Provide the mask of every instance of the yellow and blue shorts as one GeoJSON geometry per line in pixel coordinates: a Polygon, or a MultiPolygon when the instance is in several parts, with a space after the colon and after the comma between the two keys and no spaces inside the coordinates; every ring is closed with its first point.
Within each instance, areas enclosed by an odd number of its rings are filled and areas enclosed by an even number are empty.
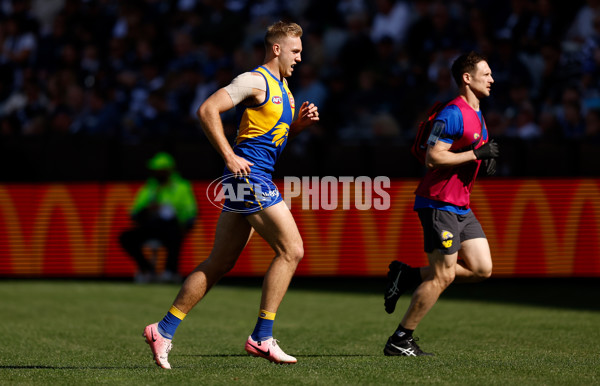
{"type": "Polygon", "coordinates": [[[252,173],[246,177],[235,177],[230,174],[225,174],[222,179],[221,183],[225,197],[222,210],[228,212],[234,212],[246,215],[263,210],[282,201],[281,194],[273,182],[270,176],[256,173],[252,173]]]}

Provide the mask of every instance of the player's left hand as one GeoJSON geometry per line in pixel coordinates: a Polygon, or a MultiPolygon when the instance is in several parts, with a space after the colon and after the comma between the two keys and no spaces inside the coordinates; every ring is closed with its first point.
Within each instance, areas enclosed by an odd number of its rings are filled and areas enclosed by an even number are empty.
{"type": "Polygon", "coordinates": [[[483,161],[483,164],[485,168],[486,172],[487,175],[490,176],[495,174],[496,172],[496,161],[494,158],[490,158],[483,161]]]}
{"type": "Polygon", "coordinates": [[[306,101],[301,105],[298,117],[298,123],[303,127],[307,126],[315,122],[319,121],[319,116],[318,107],[312,103],[306,101]]]}

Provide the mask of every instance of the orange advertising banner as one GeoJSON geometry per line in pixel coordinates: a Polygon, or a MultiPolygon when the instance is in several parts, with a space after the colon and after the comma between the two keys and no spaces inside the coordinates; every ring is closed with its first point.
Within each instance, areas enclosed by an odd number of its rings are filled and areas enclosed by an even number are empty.
{"type": "MultiPolygon", "coordinates": [[[[130,227],[129,210],[140,183],[82,183],[78,184],[0,184],[0,276],[5,278],[36,277],[130,277],[135,273],[135,265],[118,244],[118,235],[130,227]]],[[[496,277],[600,277],[600,249],[597,237],[600,231],[600,179],[510,179],[494,178],[477,181],[472,198],[472,207],[486,233],[491,247],[496,277]]],[[[355,182],[337,189],[339,205],[332,205],[331,197],[325,200],[315,191],[298,195],[288,200],[304,241],[305,256],[298,268],[297,276],[384,276],[391,260],[400,259],[412,265],[426,265],[420,222],[412,208],[417,181],[397,179],[384,188],[384,195],[373,195],[371,204],[355,182]],[[389,207],[377,207],[376,199],[389,199],[389,207]]],[[[220,212],[207,198],[208,181],[193,183],[199,210],[196,226],[185,241],[180,262],[180,272],[185,276],[210,253],[216,222],[220,212]]],[[[259,236],[255,234],[229,276],[262,276],[273,258],[272,250],[259,236]]],[[[284,191],[284,181],[277,181],[280,191],[284,191]]]]}

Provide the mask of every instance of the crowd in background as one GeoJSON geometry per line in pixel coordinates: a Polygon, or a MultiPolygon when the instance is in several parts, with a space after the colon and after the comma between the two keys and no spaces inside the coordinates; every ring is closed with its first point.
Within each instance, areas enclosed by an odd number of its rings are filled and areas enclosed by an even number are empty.
{"type": "MultiPolygon", "coordinates": [[[[75,136],[101,137],[133,145],[156,139],[202,140],[203,134],[195,116],[196,109],[213,91],[227,84],[236,75],[260,65],[264,57],[263,39],[265,27],[277,20],[293,20],[304,28],[302,62],[288,81],[297,101],[309,100],[319,106],[323,120],[290,144],[299,153],[315,143],[392,142],[409,144],[424,113],[435,100],[448,100],[457,92],[449,70],[452,61],[461,53],[472,49],[487,56],[495,81],[491,96],[482,106],[490,132],[496,137],[517,138],[524,141],[582,141],[600,143],[600,0],[577,1],[527,0],[500,1],[486,0],[441,1],[429,0],[172,0],[0,0],[0,138],[75,136]]],[[[234,113],[225,115],[227,135],[235,136],[234,113]]]]}

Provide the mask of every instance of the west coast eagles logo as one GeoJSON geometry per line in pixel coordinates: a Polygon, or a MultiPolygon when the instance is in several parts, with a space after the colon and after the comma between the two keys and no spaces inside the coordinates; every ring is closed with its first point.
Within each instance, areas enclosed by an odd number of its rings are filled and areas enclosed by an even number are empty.
{"type": "Polygon", "coordinates": [[[441,234],[442,241],[442,245],[446,248],[450,248],[452,245],[453,240],[453,235],[451,232],[447,231],[442,231],[441,234]]]}
{"type": "Polygon", "coordinates": [[[273,143],[278,147],[282,145],[285,141],[288,135],[289,130],[289,126],[286,123],[280,122],[275,127],[273,131],[272,130],[273,138],[272,143],[273,143]]]}

